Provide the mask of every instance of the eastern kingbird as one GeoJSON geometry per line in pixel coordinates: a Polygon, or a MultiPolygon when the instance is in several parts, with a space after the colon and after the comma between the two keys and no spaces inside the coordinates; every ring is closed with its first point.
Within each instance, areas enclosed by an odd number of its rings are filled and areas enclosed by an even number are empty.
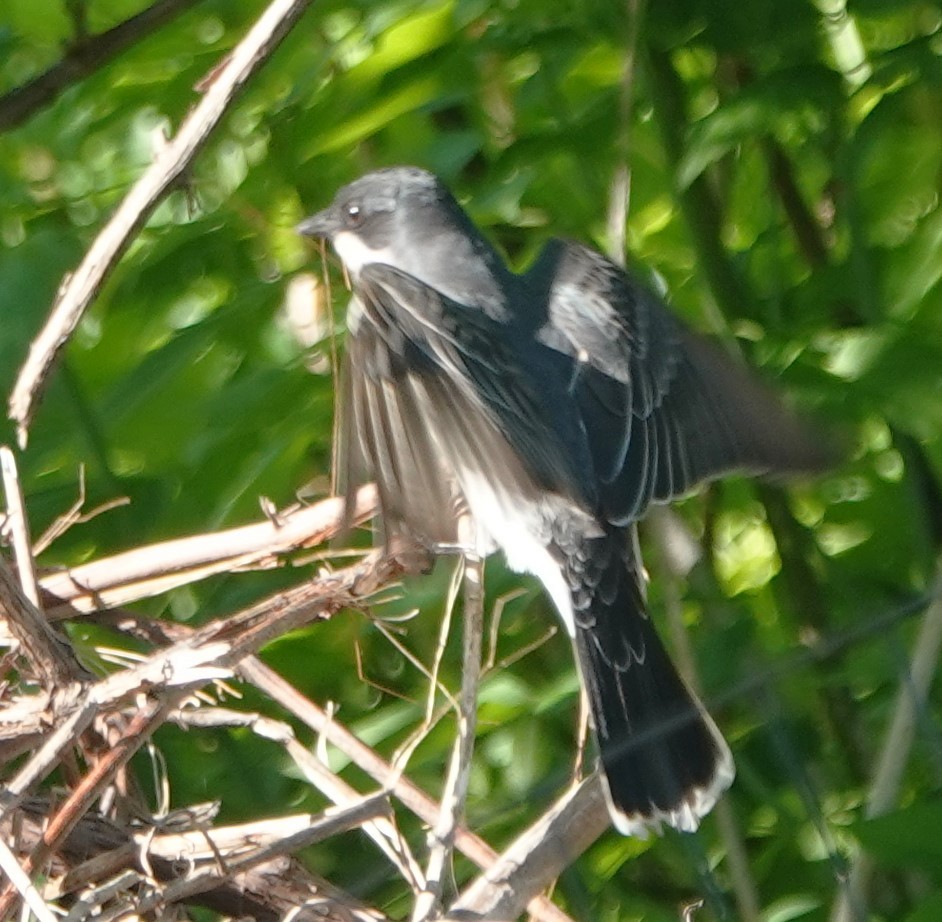
{"type": "Polygon", "coordinates": [[[648,616],[635,525],[649,505],[685,494],[699,481],[738,469],[757,473],[817,471],[828,461],[824,447],[777,399],[720,349],[688,330],[646,287],[598,253],[576,242],[552,239],[526,273],[514,274],[436,176],[419,168],[397,167],[372,172],[342,188],[330,206],[298,225],[299,233],[331,241],[352,282],[341,409],[341,479],[348,491],[374,478],[378,486],[386,535],[405,534],[433,549],[462,548],[483,556],[500,548],[512,570],[533,574],[543,583],[573,640],[598,740],[614,825],[627,835],[668,824],[692,832],[735,776],[730,750],[704,707],[679,676],[648,616]]]}

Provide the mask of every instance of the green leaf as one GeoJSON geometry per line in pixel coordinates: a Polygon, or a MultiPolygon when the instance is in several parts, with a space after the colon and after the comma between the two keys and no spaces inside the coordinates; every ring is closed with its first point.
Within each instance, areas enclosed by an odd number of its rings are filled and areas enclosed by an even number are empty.
{"type": "Polygon", "coordinates": [[[942,892],[936,892],[923,901],[919,905],[911,914],[906,917],[905,922],[937,922],[942,916],[942,892]]]}
{"type": "Polygon", "coordinates": [[[440,80],[436,74],[427,74],[409,82],[392,92],[385,94],[374,104],[348,118],[335,128],[324,131],[303,153],[304,159],[346,148],[377,133],[381,129],[403,115],[430,103],[438,97],[442,88],[440,80]]]}
{"type": "Polygon", "coordinates": [[[870,855],[881,864],[891,868],[920,869],[940,879],[942,872],[942,838],[938,834],[942,824],[942,800],[920,802],[887,815],[863,821],[854,826],[854,831],[861,843],[870,855]]]}
{"type": "Polygon", "coordinates": [[[837,76],[820,65],[778,71],[760,80],[748,84],[694,125],[689,142],[678,171],[678,182],[685,188],[708,167],[741,143],[752,142],[765,135],[793,136],[820,130],[828,113],[841,104],[840,85],[837,76]]]}

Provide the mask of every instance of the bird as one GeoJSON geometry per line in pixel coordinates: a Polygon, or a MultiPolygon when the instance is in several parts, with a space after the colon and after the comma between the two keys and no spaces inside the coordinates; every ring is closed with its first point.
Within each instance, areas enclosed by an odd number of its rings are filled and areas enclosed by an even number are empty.
{"type": "Polygon", "coordinates": [[[714,720],[675,667],[649,616],[637,526],[649,507],[685,495],[702,482],[728,473],[795,474],[821,471],[832,459],[819,433],[719,345],[689,329],[647,286],[595,250],[574,240],[551,238],[525,272],[513,272],[438,176],[417,166],[394,166],[372,171],[340,188],[329,205],[297,225],[298,233],[331,243],[348,276],[351,295],[340,396],[339,479],[348,499],[359,485],[376,480],[385,540],[402,535],[437,553],[458,550],[484,557],[500,549],[510,570],[535,576],[550,597],[571,639],[594,730],[611,821],[622,834],[644,836],[665,826],[692,833],[734,780],[734,759],[714,720]]]}

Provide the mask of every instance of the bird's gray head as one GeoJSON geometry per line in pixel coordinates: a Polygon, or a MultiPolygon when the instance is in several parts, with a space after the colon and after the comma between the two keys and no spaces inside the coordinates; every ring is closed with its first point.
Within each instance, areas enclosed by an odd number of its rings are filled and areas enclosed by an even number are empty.
{"type": "Polygon", "coordinates": [[[329,240],[354,280],[365,265],[372,263],[387,264],[409,274],[453,299],[497,313],[502,313],[509,272],[500,258],[470,220],[444,184],[433,173],[414,167],[393,167],[369,173],[341,188],[329,206],[298,225],[298,233],[329,240]]]}

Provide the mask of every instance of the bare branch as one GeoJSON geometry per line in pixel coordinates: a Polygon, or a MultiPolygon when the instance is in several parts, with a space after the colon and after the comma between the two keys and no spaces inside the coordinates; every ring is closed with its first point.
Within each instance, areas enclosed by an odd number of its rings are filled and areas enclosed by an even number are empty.
{"type": "Polygon", "coordinates": [[[21,897],[28,908],[41,922],[57,922],[56,917],[36,890],[31,881],[28,874],[23,869],[5,841],[0,838],[0,868],[7,877],[11,885],[21,897]]]}
{"type": "MultiPolygon", "coordinates": [[[[896,803],[903,774],[914,741],[917,715],[925,708],[942,647],[942,596],[936,595],[924,615],[913,648],[912,659],[902,676],[892,717],[881,750],[868,795],[865,815],[869,818],[888,813],[896,803]]],[[[866,853],[860,852],[854,858],[845,885],[832,910],[830,922],[850,922],[867,917],[866,902],[866,888],[872,869],[872,861],[866,853]]],[[[937,567],[937,579],[942,578],[942,558],[937,567]]]]}
{"type": "MultiPolygon", "coordinates": [[[[48,696],[15,705],[15,716],[8,708],[3,717],[25,718],[34,712],[34,729],[44,730],[40,716],[45,708],[52,707],[56,729],[5,792],[6,814],[39,778],[55,766],[68,746],[97,715],[124,704],[135,694],[147,693],[148,707],[161,706],[160,714],[152,713],[156,725],[173,703],[206,681],[226,676],[230,667],[240,660],[244,672],[251,680],[253,664],[262,671],[260,686],[291,711],[298,700],[314,708],[275,675],[275,685],[265,688],[266,670],[254,657],[245,656],[270,638],[316,617],[327,617],[339,607],[360,603],[364,589],[381,587],[400,572],[395,562],[371,560],[278,595],[233,617],[213,623],[132,668],[117,673],[93,686],[90,694],[52,705],[48,696]],[[163,689],[155,698],[151,689],[163,689]]],[[[306,723],[344,750],[344,735],[352,742],[356,760],[407,804],[419,803],[419,815],[432,826],[439,815],[438,806],[395,770],[319,711],[312,720],[308,712],[306,723]]],[[[455,831],[456,845],[485,868],[495,855],[482,841],[459,826],[455,831]]],[[[537,897],[530,908],[536,919],[553,922],[568,918],[543,897],[537,897]]],[[[88,802],[87,794],[74,802],[57,826],[67,832],[66,819],[79,819],[88,802]]],[[[297,760],[305,748],[293,737],[284,743],[297,760]]],[[[400,848],[399,854],[421,886],[421,873],[400,848]]],[[[387,845],[397,842],[398,833],[393,825],[383,830],[387,845]]],[[[327,519],[336,521],[340,509],[321,503],[327,519]]],[[[266,528],[270,537],[277,541],[276,528],[268,522],[250,528],[266,528]]],[[[179,625],[159,625],[174,636],[183,636],[179,625]]],[[[357,794],[347,787],[338,794],[348,802],[357,794]]],[[[333,800],[340,789],[328,790],[322,779],[322,788],[333,800]]],[[[117,759],[101,777],[113,775],[117,759]]],[[[235,548],[248,552],[249,541],[235,548]]],[[[234,547],[221,538],[220,548],[234,547]]],[[[136,749],[147,733],[139,734],[136,749]]],[[[264,552],[257,548],[256,559],[264,552]]]]}
{"type": "Polygon", "coordinates": [[[90,677],[75,658],[70,645],[49,624],[43,615],[21,590],[4,560],[0,557],[0,617],[6,621],[13,636],[19,644],[21,650],[42,680],[44,690],[51,693],[77,682],[85,681],[90,677]]]}
{"type": "Polygon", "coordinates": [[[21,587],[25,596],[34,606],[39,607],[39,596],[35,571],[31,538],[24,500],[19,480],[15,456],[9,446],[3,445],[0,449],[0,473],[2,477],[7,510],[6,527],[9,531],[21,587]]]}
{"type": "Polygon", "coordinates": [[[172,861],[215,861],[220,853],[228,854],[250,852],[263,848],[276,848],[267,857],[305,847],[323,838],[323,832],[317,829],[318,824],[333,816],[344,816],[344,823],[351,822],[338,831],[360,825],[370,818],[381,815],[388,800],[384,794],[374,794],[367,797],[357,796],[354,803],[340,810],[331,809],[322,815],[306,813],[260,820],[208,830],[198,829],[153,835],[138,833],[133,837],[138,846],[146,846],[149,855],[172,861]]]}
{"type": "MultiPolygon", "coordinates": [[[[246,679],[317,733],[321,734],[365,772],[393,793],[396,798],[431,827],[438,817],[438,806],[428,795],[361,741],[257,658],[249,657],[240,663],[239,670],[246,679]]],[[[460,826],[455,833],[455,847],[480,868],[488,869],[497,857],[496,852],[478,836],[460,826]]],[[[573,922],[570,918],[544,896],[536,895],[527,907],[535,922],[573,922]]]]}
{"type": "MultiPolygon", "coordinates": [[[[261,820],[238,826],[194,828],[181,832],[154,833],[153,828],[133,833],[100,815],[87,815],[64,840],[50,868],[52,876],[43,889],[46,901],[76,895],[67,919],[85,919],[110,902],[106,912],[122,906],[132,912],[137,891],[158,882],[167,883],[186,878],[203,863],[218,865],[220,856],[229,868],[227,856],[245,857],[264,845],[279,843],[319,821],[320,816],[304,815],[261,820]]],[[[308,871],[294,858],[276,855],[250,868],[224,877],[211,889],[182,898],[184,902],[202,905],[228,916],[248,916],[263,922],[280,922],[287,918],[324,922],[385,922],[385,917],[308,871]]],[[[31,851],[40,839],[51,806],[46,798],[33,798],[24,803],[15,817],[0,826],[0,840],[15,839],[19,853],[31,851]]]]}
{"type": "MultiPolygon", "coordinates": [[[[182,710],[175,713],[171,719],[184,726],[246,726],[261,737],[281,744],[307,780],[338,806],[346,807],[358,800],[361,795],[329,769],[325,763],[299,742],[291,726],[256,713],[246,713],[217,708],[201,708],[197,710],[182,710]]],[[[424,885],[422,872],[396,827],[390,810],[390,816],[376,818],[364,823],[363,828],[402,875],[411,888],[416,889],[424,885]]],[[[259,826],[251,823],[253,830],[259,826]]]]}
{"type": "MultiPolygon", "coordinates": [[[[41,838],[24,863],[23,872],[31,875],[42,866],[91,806],[119,768],[125,765],[137,750],[158,726],[165,710],[159,703],[152,702],[132,719],[119,743],[111,748],[105,756],[97,762],[76,788],[50,818],[41,838]]],[[[0,919],[5,918],[12,908],[18,893],[14,886],[7,886],[0,895],[0,919]]]]}
{"type": "MultiPolygon", "coordinates": [[[[326,619],[338,610],[363,602],[361,583],[381,583],[398,574],[398,563],[374,555],[361,563],[275,595],[235,615],[212,622],[166,650],[155,653],[132,668],[122,670],[98,682],[82,694],[57,703],[54,722],[59,721],[57,729],[7,787],[0,802],[6,812],[20,802],[32,785],[47,774],[71,739],[87,727],[99,711],[114,707],[132,696],[160,691],[166,703],[175,704],[188,692],[212,680],[229,677],[238,662],[274,638],[317,619],[326,619]]],[[[32,710],[39,714],[50,704],[47,697],[39,696],[35,704],[30,701],[20,703],[17,717],[21,719],[32,710]]]]}
{"type": "Polygon", "coordinates": [[[32,344],[26,361],[20,371],[9,400],[9,416],[16,422],[20,444],[25,445],[30,421],[35,411],[39,396],[57,356],[136,233],[203,146],[248,80],[270,56],[312,0],[272,0],[267,9],[231,53],[201,100],[182,124],[175,138],[166,145],[127,195],[88,251],[79,267],[62,282],[50,317],[32,344]]]}
{"type": "Polygon", "coordinates": [[[88,38],[82,38],[69,49],[63,59],[45,72],[0,98],[0,132],[15,128],[29,119],[40,109],[51,104],[65,90],[107,64],[133,45],[196,4],[197,0],[158,0],[154,4],[107,31],[88,38]]]}
{"type": "MultiPolygon", "coordinates": [[[[113,706],[133,695],[144,694],[149,698],[111,754],[98,763],[60,809],[23,869],[31,874],[78,821],[105,784],[132,755],[187,693],[214,679],[227,677],[236,663],[278,635],[319,617],[329,617],[332,613],[359,600],[358,582],[380,583],[385,575],[396,572],[397,563],[376,559],[321,578],[318,582],[283,592],[231,618],[209,624],[185,640],[142,661],[139,665],[119,672],[95,684],[85,694],[73,699],[55,715],[61,722],[56,731],[16,775],[3,794],[0,822],[20,803],[29,789],[56,765],[67,748],[101,711],[113,706]]],[[[0,919],[9,912],[18,893],[10,886],[0,896],[0,919]]]]}
{"type": "Polygon", "coordinates": [[[87,512],[82,512],[86,498],[85,468],[82,464],[79,469],[79,485],[78,496],[70,508],[60,515],[56,519],[39,537],[34,543],[35,554],[40,554],[56,540],[66,533],[73,525],[90,521],[99,515],[118,507],[130,504],[130,498],[126,496],[115,497],[100,504],[87,512]]]}
{"type": "Polygon", "coordinates": [[[464,604],[463,609],[463,644],[462,683],[458,711],[458,729],[445,783],[438,818],[430,834],[431,843],[427,868],[425,889],[418,895],[413,912],[414,922],[425,922],[437,914],[442,897],[445,872],[451,858],[457,829],[462,820],[470,776],[476,726],[477,698],[480,675],[483,632],[483,560],[466,553],[463,563],[464,604]]]}
{"type": "MultiPolygon", "coordinates": [[[[308,699],[256,657],[250,655],[239,664],[239,670],[243,677],[318,734],[324,737],[430,826],[437,822],[439,807],[430,797],[358,739],[339,722],[308,699]]],[[[481,868],[486,869],[496,860],[497,854],[480,838],[460,825],[455,831],[455,846],[467,857],[481,868]]],[[[573,922],[569,917],[544,896],[536,895],[527,907],[535,922],[573,922]]],[[[176,634],[188,630],[180,625],[160,625],[164,628],[171,627],[176,634]]]]}
{"type": "Polygon", "coordinates": [[[205,869],[157,888],[149,895],[140,900],[135,908],[139,914],[146,913],[168,903],[184,901],[198,894],[214,888],[226,878],[248,871],[261,864],[272,859],[314,844],[339,833],[356,827],[377,815],[387,802],[385,793],[364,798],[353,806],[344,809],[330,808],[315,820],[309,820],[306,826],[282,838],[278,839],[253,850],[247,855],[230,860],[224,868],[218,867],[215,862],[205,869]]]}
{"type": "MultiPolygon", "coordinates": [[[[298,550],[319,545],[337,533],[346,523],[343,498],[329,498],[309,507],[294,507],[250,525],[148,545],[60,572],[44,575],[40,581],[41,591],[51,597],[46,606],[50,617],[64,617],[119,606],[233,569],[273,567],[279,558],[298,550]]],[[[371,485],[359,489],[349,520],[355,524],[372,517],[376,508],[376,489],[371,485]]]]}
{"type": "Polygon", "coordinates": [[[600,776],[597,772],[558,801],[556,805],[520,836],[483,875],[464,891],[445,916],[444,922],[469,922],[473,920],[501,922],[518,917],[534,897],[547,887],[609,827],[610,823],[600,776]]]}

